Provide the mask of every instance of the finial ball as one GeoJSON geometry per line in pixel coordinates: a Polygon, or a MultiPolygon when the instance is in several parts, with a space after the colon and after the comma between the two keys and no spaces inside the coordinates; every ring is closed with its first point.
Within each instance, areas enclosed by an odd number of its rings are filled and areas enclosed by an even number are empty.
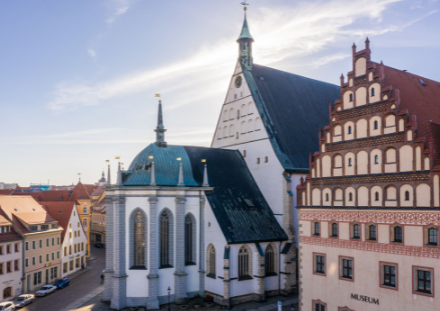
{"type": "Polygon", "coordinates": [[[244,7],[244,11],[247,11],[247,9],[248,8],[244,7]]]}

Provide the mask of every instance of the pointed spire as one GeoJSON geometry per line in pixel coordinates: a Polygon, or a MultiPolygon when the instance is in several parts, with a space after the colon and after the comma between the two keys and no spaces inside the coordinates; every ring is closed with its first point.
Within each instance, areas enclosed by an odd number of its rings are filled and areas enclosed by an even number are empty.
{"type": "Polygon", "coordinates": [[[165,141],[165,137],[164,132],[165,134],[166,129],[164,128],[163,121],[162,107],[161,100],[159,100],[158,113],[158,123],[156,129],[154,130],[156,133],[156,145],[160,147],[166,147],[167,145],[167,143],[165,141]]]}
{"type": "Polygon", "coordinates": [[[180,163],[179,170],[178,186],[185,186],[184,183],[183,174],[183,170],[182,163],[180,163]]]}
{"type": "Polygon", "coordinates": [[[205,187],[209,187],[208,177],[207,170],[207,166],[205,163],[204,168],[203,182],[202,186],[205,187]]]}
{"type": "Polygon", "coordinates": [[[154,161],[153,163],[152,161],[151,166],[151,177],[150,186],[156,186],[155,171],[154,161]]]}
{"type": "Polygon", "coordinates": [[[242,39],[248,39],[252,40],[253,43],[254,41],[254,40],[251,35],[249,29],[247,21],[246,13],[246,9],[244,15],[244,20],[242,28],[242,30],[238,39],[237,38],[237,42],[242,39]]]}
{"type": "Polygon", "coordinates": [[[365,43],[369,43],[370,42],[368,37],[367,36],[365,43]]]}
{"type": "Polygon", "coordinates": [[[118,169],[117,178],[116,186],[122,186],[122,177],[121,164],[119,161],[118,165],[118,169]]]}
{"type": "Polygon", "coordinates": [[[111,187],[111,178],[110,171],[111,173],[110,165],[109,163],[108,168],[107,183],[106,187],[109,188],[111,187]]]}
{"type": "Polygon", "coordinates": [[[254,40],[251,35],[249,29],[246,16],[246,7],[245,9],[243,26],[239,37],[236,42],[239,43],[239,59],[241,66],[242,64],[243,69],[252,70],[253,59],[252,56],[252,44],[254,40]]]}

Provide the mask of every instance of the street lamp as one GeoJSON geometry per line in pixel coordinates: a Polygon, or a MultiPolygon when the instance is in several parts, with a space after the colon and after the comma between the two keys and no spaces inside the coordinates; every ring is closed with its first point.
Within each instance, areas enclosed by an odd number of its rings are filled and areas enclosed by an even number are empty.
{"type": "Polygon", "coordinates": [[[169,286],[167,290],[168,292],[168,311],[170,311],[170,295],[171,289],[169,286]]]}

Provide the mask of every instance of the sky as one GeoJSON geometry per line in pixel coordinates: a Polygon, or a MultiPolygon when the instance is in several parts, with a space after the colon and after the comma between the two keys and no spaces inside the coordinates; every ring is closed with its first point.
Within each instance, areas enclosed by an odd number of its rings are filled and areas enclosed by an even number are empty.
{"type": "MultiPolygon", "coordinates": [[[[0,1],[0,159],[0,182],[17,182],[23,187],[33,183],[64,185],[76,183],[80,173],[83,183],[96,183],[109,161],[115,180],[118,156],[126,169],[140,151],[155,140],[158,98],[153,95],[161,93],[167,142],[171,144],[209,146],[211,141],[238,55],[237,40],[243,21],[242,1],[222,0],[153,1],[147,0],[46,0],[32,1],[0,1]]],[[[351,47],[354,41],[359,50],[364,48],[365,37],[369,37],[373,60],[435,80],[440,82],[440,0],[328,0],[324,1],[262,0],[248,0],[248,22],[253,39],[254,63],[336,84],[341,74],[351,71],[351,47]]]]}

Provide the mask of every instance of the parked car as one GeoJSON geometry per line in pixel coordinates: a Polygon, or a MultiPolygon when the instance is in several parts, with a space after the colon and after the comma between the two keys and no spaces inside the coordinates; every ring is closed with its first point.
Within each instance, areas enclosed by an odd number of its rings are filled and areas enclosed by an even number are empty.
{"type": "Polygon", "coordinates": [[[13,303],[14,304],[16,308],[21,308],[33,302],[35,297],[34,295],[28,294],[22,294],[24,295],[20,295],[13,303]]]}
{"type": "Polygon", "coordinates": [[[62,278],[60,279],[56,279],[54,285],[59,289],[61,289],[69,285],[70,285],[70,280],[67,278],[62,278]]]}
{"type": "Polygon", "coordinates": [[[57,288],[56,286],[52,285],[44,285],[41,289],[36,292],[36,296],[46,296],[51,293],[55,291],[57,288]]]}
{"type": "Polygon", "coordinates": [[[96,243],[95,246],[97,248],[102,248],[102,245],[100,243],[96,243]]]}
{"type": "Polygon", "coordinates": [[[0,303],[0,311],[14,311],[16,310],[14,305],[13,303],[9,301],[10,302],[4,302],[0,303]]]}

